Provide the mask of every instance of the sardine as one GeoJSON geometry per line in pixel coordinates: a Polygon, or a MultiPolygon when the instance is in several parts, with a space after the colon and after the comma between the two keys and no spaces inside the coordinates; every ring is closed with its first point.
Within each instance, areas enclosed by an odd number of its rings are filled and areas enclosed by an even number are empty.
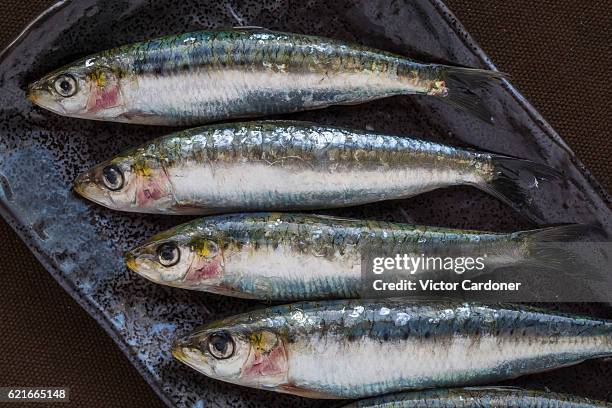
{"type": "MultiPolygon", "coordinates": [[[[158,234],[139,247],[125,254],[126,264],[134,271],[154,282],[170,286],[204,291],[238,297],[268,300],[292,300],[354,298],[363,296],[362,262],[369,254],[384,255],[407,254],[416,258],[423,256],[455,259],[463,256],[482,257],[482,265],[471,270],[470,276],[493,271],[499,267],[520,266],[537,269],[552,268],[556,271],[573,271],[576,263],[575,255],[549,244],[556,242],[573,240],[592,231],[592,226],[571,225],[511,233],[499,233],[460,230],[314,215],[266,213],[262,214],[240,214],[202,218],[158,234]]],[[[458,277],[457,271],[444,269],[441,265],[421,265],[410,271],[411,275],[444,278],[458,277]]]]}
{"type": "Polygon", "coordinates": [[[209,214],[248,211],[295,210],[340,207],[408,197],[439,188],[454,185],[472,185],[497,197],[535,220],[541,217],[530,207],[531,193],[546,181],[560,177],[554,169],[529,161],[453,147],[432,142],[300,122],[265,121],[214,125],[183,131],[160,138],[128,151],[79,176],[75,183],[75,190],[88,199],[112,209],[136,212],[176,214],[209,214]]]}
{"type": "Polygon", "coordinates": [[[491,114],[474,91],[499,81],[504,76],[499,72],[416,62],[401,56],[363,46],[320,37],[277,32],[256,28],[238,28],[230,31],[204,31],[171,36],[124,46],[88,56],[52,72],[29,86],[27,96],[30,101],[57,114],[87,119],[158,125],[188,125],[233,118],[252,117],[322,108],[332,105],[355,104],[394,95],[417,94],[438,97],[473,113],[482,120],[491,121],[491,114]]]}
{"type": "Polygon", "coordinates": [[[510,387],[471,387],[469,388],[430,390],[396,394],[355,402],[345,406],[342,408],[540,408],[544,407],[551,408],[612,408],[611,403],[557,393],[526,390],[510,387]]]}
{"type": "Polygon", "coordinates": [[[405,390],[485,384],[579,363],[587,359],[606,358],[612,355],[612,322],[596,318],[580,317],[509,306],[440,302],[415,303],[402,299],[389,299],[380,301],[354,300],[302,303],[266,308],[211,323],[176,341],[172,351],[175,358],[210,377],[240,385],[316,398],[361,398],[405,390]]]}

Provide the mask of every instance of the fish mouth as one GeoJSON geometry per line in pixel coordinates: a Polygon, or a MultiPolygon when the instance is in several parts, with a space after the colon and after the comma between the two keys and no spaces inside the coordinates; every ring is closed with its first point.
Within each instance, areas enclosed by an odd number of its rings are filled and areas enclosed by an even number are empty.
{"type": "Polygon", "coordinates": [[[136,260],[136,256],[130,251],[126,251],[124,254],[124,261],[127,267],[134,272],[138,273],[137,268],[136,260]]]}
{"type": "Polygon", "coordinates": [[[186,357],[184,353],[183,354],[182,346],[181,346],[177,344],[179,343],[175,342],[172,347],[172,348],[171,352],[173,357],[179,361],[185,363],[186,357]]]}
{"type": "Polygon", "coordinates": [[[86,198],[90,198],[86,196],[86,185],[92,184],[92,179],[89,172],[86,172],[79,175],[78,175],[73,184],[73,190],[79,194],[80,195],[86,198]]]}
{"type": "Polygon", "coordinates": [[[41,101],[41,96],[43,95],[44,89],[42,86],[37,83],[33,83],[28,86],[26,90],[26,99],[32,103],[33,104],[39,106],[41,106],[40,99],[41,101]]]}
{"type": "Polygon", "coordinates": [[[110,191],[102,187],[98,174],[100,169],[96,167],[77,176],[73,184],[72,189],[75,193],[92,202],[107,208],[115,210],[124,210],[121,206],[121,204],[116,202],[112,193],[121,193],[117,191],[110,191]]]}
{"type": "Polygon", "coordinates": [[[94,192],[99,190],[99,189],[95,180],[95,176],[91,171],[87,171],[78,175],[73,184],[73,190],[78,194],[83,197],[96,203],[104,205],[94,192]]]}
{"type": "Polygon", "coordinates": [[[32,103],[36,105],[38,105],[37,100],[38,102],[38,97],[35,90],[31,88],[28,88],[26,92],[26,99],[32,103]]]}
{"type": "Polygon", "coordinates": [[[172,345],[171,352],[174,358],[181,362],[191,366],[189,358],[185,354],[183,350],[186,346],[190,348],[193,347],[190,340],[190,336],[187,337],[179,338],[174,341],[172,345]]]}
{"type": "Polygon", "coordinates": [[[151,253],[147,250],[145,246],[129,250],[123,253],[124,264],[133,272],[146,279],[157,284],[164,284],[163,280],[160,277],[160,272],[153,266],[155,263],[154,259],[155,255],[151,253]]]}
{"type": "Polygon", "coordinates": [[[108,192],[99,187],[94,171],[93,170],[80,174],[75,180],[72,189],[75,193],[88,200],[104,207],[117,210],[118,209],[115,205],[113,198],[108,192]]]}
{"type": "Polygon", "coordinates": [[[51,96],[47,87],[44,83],[35,82],[27,87],[26,94],[26,99],[32,104],[50,111],[59,115],[65,116],[67,112],[65,110],[62,104],[58,102],[51,96]]]}
{"type": "MultiPolygon", "coordinates": [[[[150,270],[145,265],[139,264],[138,259],[144,256],[138,253],[138,249],[134,250],[126,251],[123,256],[125,265],[133,272],[144,278],[151,281],[155,283],[161,283],[159,279],[155,270],[150,270]]],[[[152,261],[149,255],[144,255],[145,261],[152,261]]]]}

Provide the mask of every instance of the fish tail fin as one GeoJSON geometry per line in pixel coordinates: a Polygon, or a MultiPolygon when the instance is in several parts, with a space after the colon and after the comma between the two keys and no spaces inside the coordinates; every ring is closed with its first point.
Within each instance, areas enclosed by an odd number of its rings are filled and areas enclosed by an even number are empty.
{"type": "Polygon", "coordinates": [[[443,66],[441,70],[444,83],[447,93],[444,98],[448,103],[461,109],[469,112],[480,119],[489,123],[493,122],[492,115],[489,109],[486,107],[481,98],[474,90],[488,88],[492,83],[499,82],[506,77],[506,74],[494,71],[478,69],[448,66],[443,66]]]}
{"type": "MultiPolygon", "coordinates": [[[[523,248],[517,271],[522,278],[526,286],[537,299],[549,301],[554,298],[565,301],[609,303],[612,284],[612,277],[609,272],[612,253],[609,242],[601,242],[607,240],[607,233],[602,229],[593,225],[571,224],[516,233],[523,248]]],[[[610,344],[612,348],[612,324],[610,324],[610,344]]]]}
{"type": "Polygon", "coordinates": [[[538,188],[540,183],[563,179],[564,176],[559,172],[551,167],[528,160],[496,155],[491,156],[493,169],[492,176],[486,184],[478,186],[507,204],[520,213],[523,214],[533,221],[542,222],[542,217],[532,205],[533,197],[531,191],[538,188]]]}
{"type": "MultiPolygon", "coordinates": [[[[519,239],[526,244],[526,249],[528,254],[523,261],[523,265],[540,269],[542,268],[551,269],[561,272],[574,273],[577,268],[584,267],[589,264],[590,259],[585,259],[578,247],[574,247],[572,243],[582,243],[589,239],[594,240],[606,239],[607,235],[604,230],[596,226],[587,224],[567,224],[539,229],[519,232],[517,234],[519,239]]],[[[597,273],[597,271],[591,271],[593,274],[597,273]]]]}

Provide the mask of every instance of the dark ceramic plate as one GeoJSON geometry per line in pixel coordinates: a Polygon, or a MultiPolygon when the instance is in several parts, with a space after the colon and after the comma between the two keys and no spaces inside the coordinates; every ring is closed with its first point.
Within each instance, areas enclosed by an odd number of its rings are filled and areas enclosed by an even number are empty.
{"type": "MultiPolygon", "coordinates": [[[[128,147],[169,131],[165,129],[101,123],[59,117],[30,105],[24,98],[25,84],[50,70],[92,52],[161,35],[201,29],[254,25],[280,30],[322,35],[353,41],[426,60],[493,68],[491,63],[444,5],[436,0],[394,1],[388,0],[326,1],[209,1],[83,0],[60,2],[42,15],[0,56],[0,211],[60,284],[103,326],[168,406],[297,407],[323,407],[339,405],[335,402],[309,400],[247,389],[207,379],[173,360],[169,352],[171,340],[202,322],[252,308],[256,303],[156,286],[127,271],[121,260],[121,253],[156,232],[186,220],[180,217],[161,217],[113,212],[79,199],[70,189],[76,174],[128,147]]],[[[609,198],[555,132],[509,84],[493,89],[486,97],[495,115],[495,126],[480,122],[432,98],[398,97],[362,105],[292,115],[293,118],[421,137],[496,151],[547,163],[565,172],[571,182],[543,191],[536,203],[545,223],[576,222],[595,223],[612,232],[609,198]]],[[[504,231],[531,226],[494,198],[469,188],[453,188],[434,192],[413,199],[334,211],[342,215],[504,231]]],[[[612,387],[611,364],[592,362],[511,382],[536,388],[545,388],[609,400],[612,387]]],[[[610,309],[594,305],[562,305],[565,309],[612,317],[610,309]]]]}

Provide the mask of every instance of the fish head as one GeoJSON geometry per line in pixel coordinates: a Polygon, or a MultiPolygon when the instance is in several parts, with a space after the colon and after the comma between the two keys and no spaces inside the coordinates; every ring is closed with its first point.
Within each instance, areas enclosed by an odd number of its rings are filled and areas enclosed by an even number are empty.
{"type": "Polygon", "coordinates": [[[46,75],[42,78],[30,84],[27,90],[27,98],[33,103],[37,105],[60,115],[87,119],[104,120],[111,120],[125,113],[120,80],[121,76],[118,71],[110,68],[105,59],[101,58],[87,58],[70,65],[61,68],[46,75]]]}
{"type": "Polygon", "coordinates": [[[106,207],[117,210],[148,213],[161,213],[172,208],[174,204],[174,195],[172,185],[165,170],[163,162],[155,152],[155,146],[151,145],[131,150],[108,161],[100,164],[78,176],[74,184],[74,190],[83,197],[106,207]]]}
{"type": "Polygon", "coordinates": [[[218,325],[198,331],[176,341],[173,347],[173,356],[182,362],[209,377],[236,384],[267,389],[281,387],[287,383],[288,366],[287,353],[283,337],[267,328],[256,328],[250,329],[249,325],[237,323],[233,325],[218,325]]]}
{"type": "Polygon", "coordinates": [[[224,256],[223,249],[214,239],[202,236],[187,226],[181,226],[171,230],[157,235],[141,246],[129,251],[125,255],[126,264],[131,270],[156,283],[188,289],[205,290],[217,293],[222,293],[222,279],[224,271],[224,256]]]}

